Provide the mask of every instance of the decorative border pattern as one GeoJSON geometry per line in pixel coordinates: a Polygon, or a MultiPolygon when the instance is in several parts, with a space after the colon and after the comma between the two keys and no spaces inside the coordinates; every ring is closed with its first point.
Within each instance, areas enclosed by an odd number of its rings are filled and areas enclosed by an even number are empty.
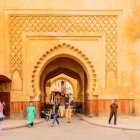
{"type": "Polygon", "coordinates": [[[13,73],[16,69],[20,73],[22,78],[22,75],[22,45],[22,33],[25,32],[29,33],[30,32],[62,32],[77,33],[81,32],[86,33],[93,32],[91,33],[98,32],[104,32],[106,35],[105,53],[106,55],[105,61],[106,73],[106,77],[109,70],[113,70],[114,73],[117,79],[117,21],[118,15],[62,15],[64,14],[58,15],[54,14],[50,15],[44,14],[33,14],[35,15],[27,14],[16,14],[14,15],[9,15],[9,23],[10,43],[10,68],[11,78],[13,73]]]}
{"type": "MultiPolygon", "coordinates": [[[[69,46],[71,45],[65,43],[61,44],[57,45],[59,46],[55,46],[48,51],[47,51],[43,54],[42,55],[38,60],[36,63],[36,65],[34,66],[31,83],[32,83],[32,87],[34,95],[36,95],[36,83],[37,83],[36,79],[37,75],[38,77],[37,72],[40,67],[40,66],[43,62],[44,60],[46,63],[46,60],[49,56],[50,55],[55,52],[59,51],[60,49],[65,50],[68,50],[66,51],[70,53],[68,54],[74,54],[80,58],[80,59],[84,64],[87,68],[90,75],[91,76],[87,78],[92,79],[90,80],[92,84],[91,87],[92,87],[91,89],[92,93],[95,92],[96,85],[97,79],[96,81],[96,76],[94,67],[91,63],[91,62],[87,56],[86,58],[86,55],[84,53],[73,46],[69,46]]],[[[64,50],[63,52],[65,54],[64,50]]]]}

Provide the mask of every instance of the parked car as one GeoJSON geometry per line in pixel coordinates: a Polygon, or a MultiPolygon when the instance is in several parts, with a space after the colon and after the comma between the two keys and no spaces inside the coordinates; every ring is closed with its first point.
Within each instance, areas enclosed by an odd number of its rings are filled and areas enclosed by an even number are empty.
{"type": "Polygon", "coordinates": [[[56,105],[52,104],[46,104],[45,108],[42,110],[41,111],[41,118],[49,119],[47,118],[50,118],[48,117],[53,118],[54,114],[54,106],[56,105]]]}

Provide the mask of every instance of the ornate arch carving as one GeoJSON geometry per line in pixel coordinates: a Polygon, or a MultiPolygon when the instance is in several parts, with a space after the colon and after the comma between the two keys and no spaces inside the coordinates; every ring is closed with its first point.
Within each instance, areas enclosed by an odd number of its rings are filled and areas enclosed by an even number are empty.
{"type": "Polygon", "coordinates": [[[31,96],[40,95],[39,86],[39,78],[41,74],[42,71],[47,64],[51,61],[62,56],[67,56],[65,57],[71,58],[78,62],[83,68],[85,71],[87,75],[88,84],[87,93],[88,94],[94,93],[96,89],[96,85],[97,81],[96,78],[95,69],[88,57],[81,51],[77,48],[68,44],[65,43],[61,44],[57,45],[59,46],[55,46],[48,51],[47,51],[40,57],[36,63],[33,68],[31,80],[32,86],[33,95],[31,96]]]}

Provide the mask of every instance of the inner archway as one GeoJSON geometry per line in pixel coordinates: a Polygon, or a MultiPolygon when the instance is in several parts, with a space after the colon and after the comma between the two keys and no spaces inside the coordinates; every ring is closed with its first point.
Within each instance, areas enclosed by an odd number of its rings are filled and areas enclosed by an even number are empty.
{"type": "Polygon", "coordinates": [[[77,95],[76,93],[78,92],[77,87],[77,80],[74,79],[64,74],[61,74],[49,80],[50,86],[51,84],[50,88],[46,86],[46,102],[49,103],[53,104],[56,103],[56,104],[61,103],[63,105],[67,104],[65,103],[71,104],[72,100],[73,101],[77,102],[76,98],[77,99],[76,95],[77,95]],[[58,96],[55,96],[53,95],[58,94],[58,96]],[[74,83],[71,82],[76,82],[74,83]],[[68,78],[65,78],[66,77],[68,78]]]}
{"type": "Polygon", "coordinates": [[[67,76],[67,78],[68,80],[69,78],[69,82],[72,83],[73,87],[77,87],[77,90],[75,90],[75,94],[79,97],[78,98],[77,100],[74,100],[74,102],[78,102],[82,104],[83,108],[83,112],[84,110],[84,103],[85,97],[84,95],[86,94],[88,82],[87,84],[87,76],[82,66],[76,61],[70,58],[64,57],[59,57],[61,58],[57,58],[52,61],[47,65],[46,66],[42,72],[40,79],[40,87],[41,95],[40,93],[41,103],[41,108],[43,108],[46,103],[47,103],[45,98],[50,95],[50,93],[46,93],[46,86],[48,90],[52,85],[53,84],[52,81],[53,81],[52,79],[58,76],[61,79],[64,77],[60,76],[62,74],[67,76]],[[74,80],[76,81],[74,84],[74,80]]]}

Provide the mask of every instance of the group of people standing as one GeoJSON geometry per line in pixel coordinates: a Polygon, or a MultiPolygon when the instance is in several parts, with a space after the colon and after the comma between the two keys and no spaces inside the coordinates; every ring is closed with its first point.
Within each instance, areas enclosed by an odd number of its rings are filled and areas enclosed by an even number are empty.
{"type": "MultiPolygon", "coordinates": [[[[58,118],[63,118],[65,114],[68,123],[71,123],[72,119],[72,106],[66,103],[65,106],[59,103],[55,105],[54,114],[53,119],[51,125],[53,127],[56,121],[57,125],[60,125],[58,118]]],[[[29,127],[33,127],[35,115],[36,115],[36,111],[35,108],[34,108],[32,103],[31,102],[27,110],[28,117],[28,121],[29,127]]],[[[110,112],[109,121],[108,121],[110,125],[112,117],[114,116],[114,123],[116,126],[117,118],[117,112],[118,106],[116,102],[116,100],[114,100],[112,104],[110,106],[111,111],[110,112]]]]}
{"type": "MultiPolygon", "coordinates": [[[[51,125],[53,127],[56,121],[57,125],[60,125],[58,118],[64,118],[62,117],[66,116],[67,122],[70,123],[71,123],[72,119],[72,106],[66,103],[64,108],[64,105],[59,103],[55,105],[54,114],[53,119],[51,125]]],[[[34,121],[34,119],[36,115],[36,111],[32,103],[31,102],[28,108],[27,107],[28,121],[29,127],[33,127],[34,121]]],[[[114,116],[114,123],[116,126],[117,118],[117,112],[118,106],[116,102],[116,100],[114,100],[112,104],[110,106],[111,111],[110,112],[109,121],[108,121],[110,125],[112,117],[114,116]]]]}
{"type": "MultiPolygon", "coordinates": [[[[58,118],[64,118],[62,117],[66,116],[67,122],[70,123],[71,123],[72,117],[72,106],[68,104],[65,105],[65,108],[62,104],[58,103],[60,104],[56,104],[55,106],[53,119],[51,125],[53,127],[56,121],[57,125],[60,125],[58,118]]],[[[32,103],[30,103],[28,108],[27,109],[28,122],[28,126],[31,127],[33,127],[34,123],[35,115],[36,117],[36,111],[32,103]]]]}
{"type": "Polygon", "coordinates": [[[56,121],[57,125],[59,125],[60,124],[58,118],[58,117],[63,118],[65,114],[68,123],[71,123],[72,117],[72,106],[71,106],[68,104],[65,105],[65,108],[62,104],[58,103],[59,104],[55,105],[55,108],[53,120],[51,124],[52,128],[54,125],[56,121]]]}

